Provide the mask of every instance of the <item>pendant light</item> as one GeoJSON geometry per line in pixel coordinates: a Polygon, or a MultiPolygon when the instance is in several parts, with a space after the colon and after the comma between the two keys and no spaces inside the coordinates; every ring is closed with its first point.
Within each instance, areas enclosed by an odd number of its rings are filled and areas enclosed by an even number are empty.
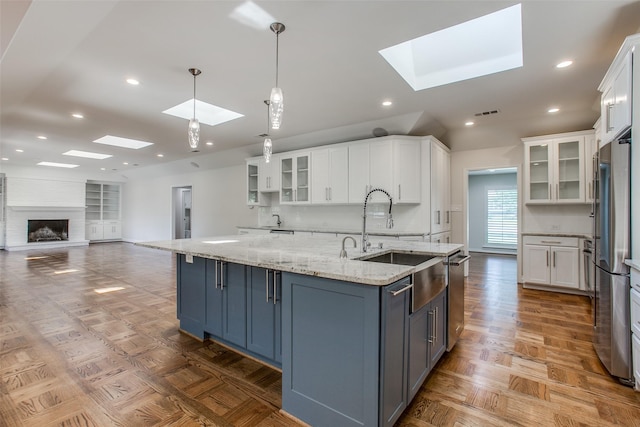
{"type": "Polygon", "coordinates": [[[263,101],[267,106],[267,131],[265,134],[265,139],[263,145],[263,155],[266,163],[270,162],[272,154],[272,142],[268,133],[269,129],[269,111],[270,101],[268,100],[263,101]]]}
{"type": "Polygon", "coordinates": [[[193,109],[193,118],[189,122],[188,133],[188,137],[189,145],[194,153],[198,151],[200,128],[198,119],[196,117],[196,77],[201,74],[201,70],[195,68],[191,68],[187,70],[193,75],[194,81],[193,109]]]}
{"type": "Polygon", "coordinates": [[[273,22],[270,27],[271,31],[276,34],[276,85],[271,89],[269,109],[272,130],[273,129],[279,129],[282,120],[283,108],[283,96],[281,88],[278,85],[278,74],[279,42],[279,34],[285,31],[285,25],[278,22],[273,22]]]}

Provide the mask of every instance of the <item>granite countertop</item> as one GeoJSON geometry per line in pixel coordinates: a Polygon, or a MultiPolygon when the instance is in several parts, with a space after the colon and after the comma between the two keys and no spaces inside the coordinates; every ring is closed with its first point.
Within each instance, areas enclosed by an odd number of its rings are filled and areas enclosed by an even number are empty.
{"type": "Polygon", "coordinates": [[[636,270],[640,271],[640,259],[627,259],[626,261],[625,259],[625,264],[632,268],[636,269],[636,270]]]}
{"type": "MultiPolygon", "coordinates": [[[[352,229],[331,229],[316,227],[318,228],[308,227],[290,227],[285,225],[280,227],[270,226],[237,226],[238,229],[274,230],[290,230],[296,232],[311,232],[316,233],[339,234],[361,234],[361,230],[357,231],[352,229]]],[[[367,233],[369,235],[390,237],[413,236],[423,236],[429,233],[404,231],[400,232],[396,231],[383,229],[377,230],[368,230],[367,233]]]]}
{"type": "Polygon", "coordinates": [[[442,258],[463,249],[462,244],[443,244],[394,240],[385,240],[383,249],[371,249],[364,255],[359,248],[353,248],[352,241],[347,241],[345,247],[348,254],[347,260],[339,258],[342,239],[334,236],[303,236],[276,234],[254,235],[248,234],[195,239],[188,239],[142,242],[136,245],[206,258],[213,258],[224,261],[277,270],[377,286],[383,286],[394,282],[414,272],[414,267],[361,261],[355,259],[367,255],[386,252],[390,249],[434,255],[442,258]]]}
{"type": "Polygon", "coordinates": [[[571,233],[549,232],[524,232],[520,234],[523,236],[534,236],[557,237],[581,238],[585,239],[592,239],[592,235],[588,234],[576,233],[571,233]]]}

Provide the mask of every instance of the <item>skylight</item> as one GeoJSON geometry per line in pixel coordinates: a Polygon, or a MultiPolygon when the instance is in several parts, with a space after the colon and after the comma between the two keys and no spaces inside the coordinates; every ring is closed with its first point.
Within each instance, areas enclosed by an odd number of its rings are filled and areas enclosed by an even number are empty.
{"type": "Polygon", "coordinates": [[[113,155],[90,152],[83,151],[77,150],[70,150],[62,154],[64,155],[94,159],[98,159],[100,160],[112,157],[112,156],[113,155]]]}
{"type": "Polygon", "coordinates": [[[405,80],[416,91],[521,67],[523,66],[521,5],[517,4],[511,7],[420,37],[399,44],[379,51],[384,58],[405,80]]]}
{"type": "Polygon", "coordinates": [[[61,163],[43,161],[38,163],[37,164],[37,165],[44,166],[56,167],[65,168],[74,168],[79,166],[80,165],[61,163]]]}
{"type": "MultiPolygon", "coordinates": [[[[196,118],[202,123],[213,126],[233,120],[245,116],[242,114],[238,113],[210,104],[197,100],[196,101],[196,118]]],[[[189,120],[193,117],[193,98],[178,105],[163,111],[163,113],[189,120]]]]}
{"type": "Polygon", "coordinates": [[[153,144],[153,143],[137,140],[114,136],[106,135],[92,142],[97,143],[103,144],[125,148],[134,149],[138,149],[146,147],[153,144]]]}

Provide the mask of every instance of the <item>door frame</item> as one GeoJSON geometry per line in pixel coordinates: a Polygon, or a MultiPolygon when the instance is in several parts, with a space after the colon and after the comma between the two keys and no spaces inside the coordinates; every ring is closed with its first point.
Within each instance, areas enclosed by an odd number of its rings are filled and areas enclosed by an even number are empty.
{"type": "Polygon", "coordinates": [[[191,193],[191,215],[190,219],[191,223],[191,233],[193,236],[193,219],[194,193],[192,185],[179,185],[171,187],[171,207],[170,205],[171,213],[171,239],[177,239],[185,237],[177,237],[176,234],[179,231],[178,220],[182,225],[184,221],[184,217],[182,209],[182,205],[183,199],[182,194],[184,190],[189,190],[191,193]]]}

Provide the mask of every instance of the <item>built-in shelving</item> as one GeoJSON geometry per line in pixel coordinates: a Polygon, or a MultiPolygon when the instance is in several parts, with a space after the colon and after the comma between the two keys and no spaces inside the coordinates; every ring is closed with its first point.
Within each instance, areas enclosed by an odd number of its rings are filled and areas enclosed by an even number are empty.
{"type": "Polygon", "coordinates": [[[86,209],[85,213],[86,231],[86,238],[89,240],[112,240],[121,238],[121,185],[116,183],[87,182],[85,192],[85,201],[86,209]]]}

